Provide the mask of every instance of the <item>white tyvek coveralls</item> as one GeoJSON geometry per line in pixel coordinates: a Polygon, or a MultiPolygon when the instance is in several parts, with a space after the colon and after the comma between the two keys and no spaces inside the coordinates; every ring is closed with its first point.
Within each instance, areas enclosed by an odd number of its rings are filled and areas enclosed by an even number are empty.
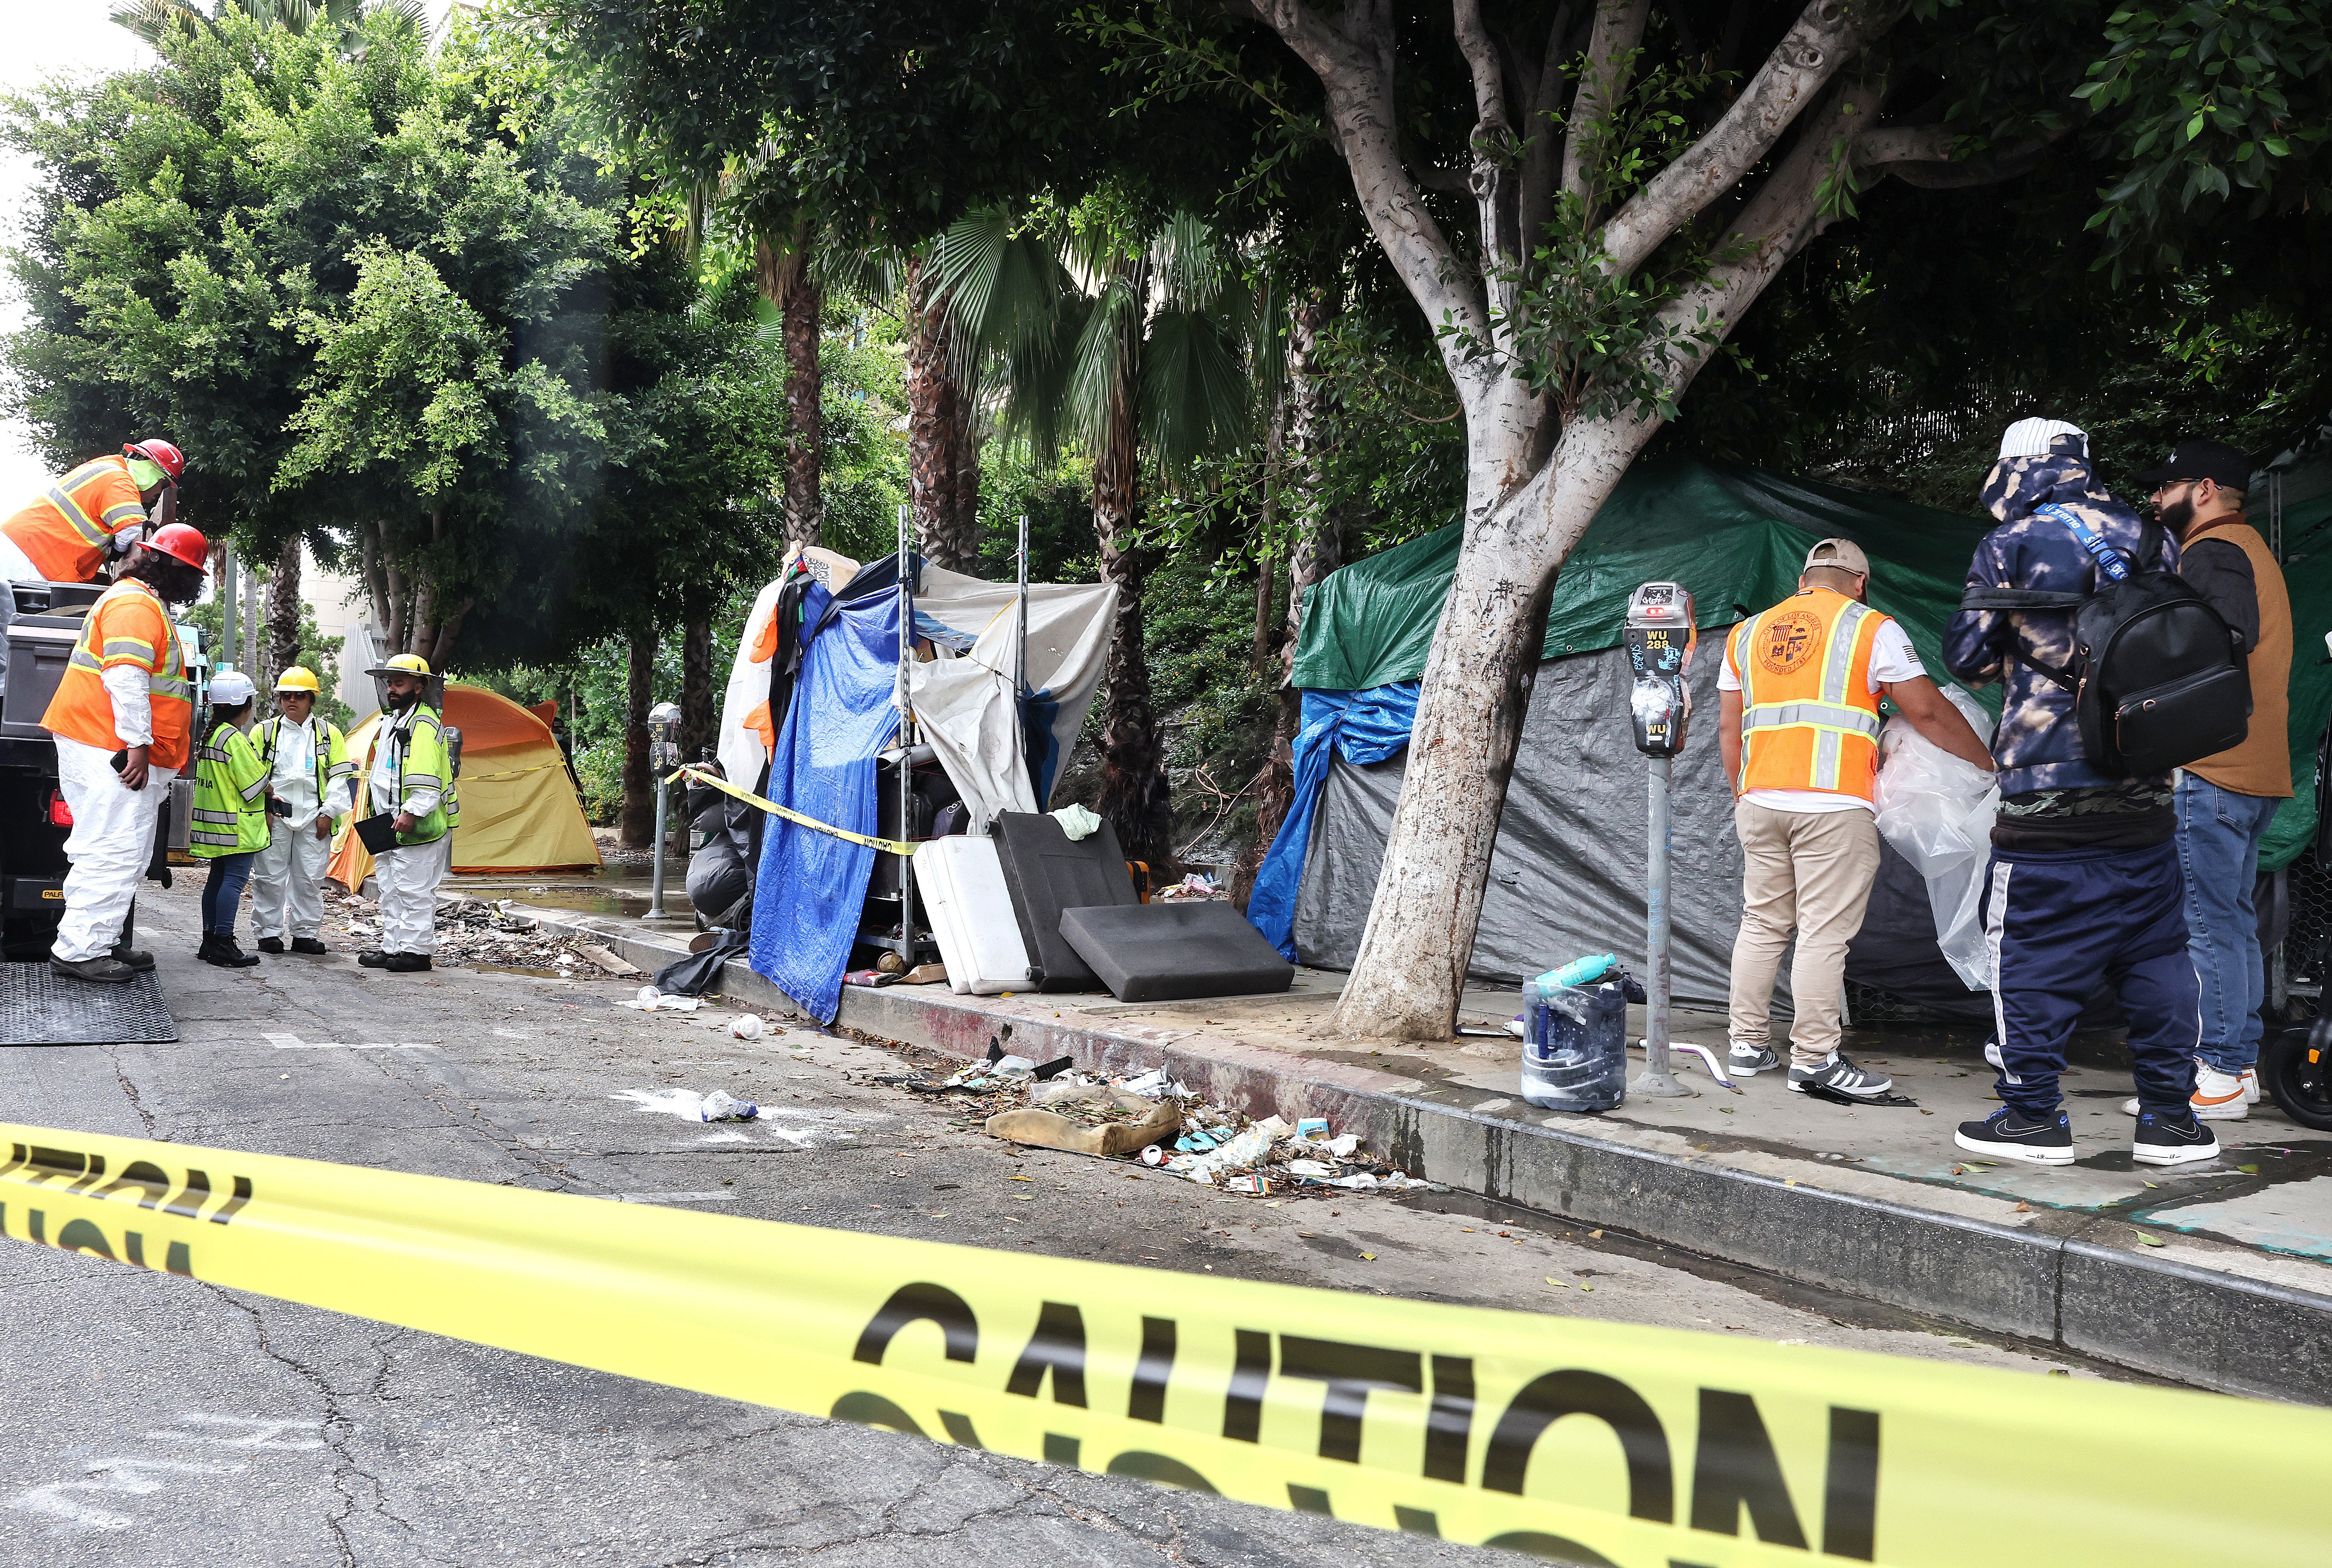
{"type": "Polygon", "coordinates": [[[332,853],[330,841],[315,834],[317,816],[338,817],[349,812],[353,788],[352,776],[333,780],[320,803],[315,784],[315,751],[321,740],[321,722],[311,716],[305,724],[295,726],[286,720],[280,721],[271,787],[276,799],[291,809],[289,817],[270,815],[271,839],[253,861],[252,880],[254,933],[260,938],[285,936],[288,918],[289,936],[314,939],[320,935],[322,908],[321,885],[332,853]]]}
{"type": "MultiPolygon", "coordinates": [[[[151,859],[158,817],[178,770],[150,766],[142,790],[129,790],[111,767],[112,752],[56,735],[60,784],[74,822],[64,849],[72,864],[64,883],[66,911],[51,951],[54,957],[78,963],[107,955],[115,944],[151,859]]],[[[113,705],[117,737],[127,746],[151,745],[151,710],[147,671],[124,664],[105,671],[101,678],[113,705]]]]}
{"type": "MultiPolygon", "coordinates": [[[[382,929],[382,951],[433,956],[439,944],[434,918],[437,886],[450,869],[451,832],[429,844],[397,848],[375,858],[375,873],[382,929]]],[[[442,792],[415,788],[397,801],[397,776],[390,739],[393,724],[385,724],[378,734],[368,792],[374,812],[405,812],[420,820],[436,808],[442,792]]],[[[406,709],[406,725],[414,709],[406,709]]]]}

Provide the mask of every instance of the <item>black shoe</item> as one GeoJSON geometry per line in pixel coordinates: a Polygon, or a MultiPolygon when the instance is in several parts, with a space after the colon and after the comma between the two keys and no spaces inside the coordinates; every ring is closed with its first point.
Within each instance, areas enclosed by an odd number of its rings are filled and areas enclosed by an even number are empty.
{"type": "Polygon", "coordinates": [[[2189,1108],[2174,1112],[2142,1110],[2138,1117],[2133,1146],[2133,1159],[2135,1163],[2156,1165],[2171,1165],[2211,1160],[2221,1152],[2213,1135],[2189,1108]]]}
{"type": "Polygon", "coordinates": [[[293,937],[290,944],[290,951],[294,954],[323,955],[329,951],[320,939],[310,937],[293,937]]]}
{"type": "Polygon", "coordinates": [[[406,973],[429,971],[432,967],[430,956],[424,955],[397,953],[387,955],[384,966],[390,973],[406,973]]]}
{"type": "Polygon", "coordinates": [[[364,966],[373,968],[382,968],[387,966],[390,955],[382,950],[371,950],[358,954],[358,963],[364,966]]]}
{"type": "Polygon", "coordinates": [[[63,960],[52,955],[50,961],[53,970],[61,975],[100,984],[125,984],[136,979],[138,972],[105,955],[81,961],[63,960]]]}
{"type": "Polygon", "coordinates": [[[256,945],[261,953],[272,955],[280,955],[285,953],[286,949],[282,939],[275,936],[260,937],[256,945]]]}
{"type": "Polygon", "coordinates": [[[205,961],[221,967],[248,967],[256,965],[261,962],[257,955],[244,953],[231,936],[219,935],[214,937],[205,961]]]}
{"type": "Polygon", "coordinates": [[[2061,1109],[2050,1119],[2028,1119],[2012,1107],[2004,1107],[1984,1120],[1960,1123],[1953,1140],[1961,1149],[2044,1164],[2072,1164],[2075,1155],[2069,1118],[2061,1109]]]}
{"type": "Polygon", "coordinates": [[[215,933],[205,929],[196,955],[198,960],[206,962],[212,959],[216,948],[216,937],[215,933]]]}
{"type": "Polygon", "coordinates": [[[132,948],[124,944],[116,944],[108,955],[116,962],[136,972],[143,973],[151,971],[155,966],[155,959],[150,952],[132,948]]]}

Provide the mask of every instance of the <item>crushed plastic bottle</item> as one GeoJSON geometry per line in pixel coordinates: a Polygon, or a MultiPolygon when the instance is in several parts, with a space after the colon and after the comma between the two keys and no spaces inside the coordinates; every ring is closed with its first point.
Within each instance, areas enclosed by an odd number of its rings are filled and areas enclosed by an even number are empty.
{"type": "Polygon", "coordinates": [[[715,1090],[704,1096],[700,1114],[703,1121],[712,1122],[757,1119],[760,1107],[753,1102],[740,1100],[723,1090],[715,1090]]]}
{"type": "Polygon", "coordinates": [[[734,1038],[744,1041],[751,1041],[760,1038],[764,1031],[764,1021],[757,1014],[747,1013],[740,1015],[731,1021],[730,1031],[734,1038]]]}
{"type": "Polygon", "coordinates": [[[1624,1102],[1626,1087],[1627,1002],[1621,984],[1612,980],[1588,988],[1564,983],[1558,977],[1579,966],[1575,965],[1533,978],[1524,986],[1525,1038],[1521,1077],[1522,1098],[1536,1107],[1570,1111],[1603,1111],[1624,1102]]]}

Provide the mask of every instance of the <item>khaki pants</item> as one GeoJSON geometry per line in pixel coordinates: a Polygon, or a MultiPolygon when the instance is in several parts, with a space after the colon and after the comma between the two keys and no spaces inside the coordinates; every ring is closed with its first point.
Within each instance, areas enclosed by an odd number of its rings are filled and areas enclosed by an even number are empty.
{"type": "Polygon", "coordinates": [[[1790,977],[1796,1013],[1791,1035],[1794,1064],[1813,1067],[1840,1045],[1843,974],[1847,948],[1862,924],[1879,860],[1879,841],[1873,815],[1863,809],[1806,813],[1778,811],[1744,801],[1735,804],[1736,832],[1744,854],[1744,915],[1732,958],[1729,1030],[1733,1042],[1762,1047],[1770,1040],[1770,1004],[1782,957],[1795,932],[1797,946],[1790,977]]]}

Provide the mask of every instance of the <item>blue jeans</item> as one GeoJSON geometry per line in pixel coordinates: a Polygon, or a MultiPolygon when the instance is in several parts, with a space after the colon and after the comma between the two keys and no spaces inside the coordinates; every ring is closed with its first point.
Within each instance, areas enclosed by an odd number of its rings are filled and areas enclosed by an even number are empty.
{"type": "Polygon", "coordinates": [[[209,876],[200,899],[204,932],[232,937],[235,929],[241,897],[257,855],[257,851],[221,856],[211,860],[209,876]]]}
{"type": "Polygon", "coordinates": [[[2176,788],[2177,841],[2184,878],[2189,952],[2200,986],[2201,1059],[2222,1072],[2236,1074],[2256,1064],[2264,1028],[2259,1012],[2265,999],[2264,965],[2258,940],[2254,896],[2260,842],[2281,802],[2278,798],[2246,795],[2222,788],[2190,772],[2183,772],[2176,788]]]}

